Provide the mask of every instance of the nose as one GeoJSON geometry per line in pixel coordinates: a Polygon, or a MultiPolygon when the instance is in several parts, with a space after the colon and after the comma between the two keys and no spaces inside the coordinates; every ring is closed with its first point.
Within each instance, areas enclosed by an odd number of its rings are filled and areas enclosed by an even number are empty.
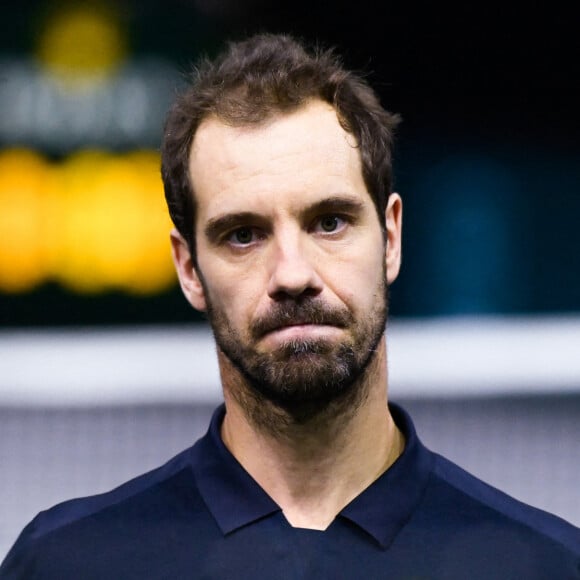
{"type": "Polygon", "coordinates": [[[289,232],[277,239],[273,245],[270,260],[270,276],[268,286],[268,295],[275,300],[282,300],[289,297],[296,298],[303,295],[312,297],[318,295],[323,289],[322,281],[317,271],[313,257],[308,250],[308,244],[301,238],[300,233],[289,232]]]}

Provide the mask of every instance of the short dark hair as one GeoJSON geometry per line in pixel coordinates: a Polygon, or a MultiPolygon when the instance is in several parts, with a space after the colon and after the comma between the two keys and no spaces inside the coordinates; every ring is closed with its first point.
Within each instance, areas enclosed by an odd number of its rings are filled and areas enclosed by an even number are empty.
{"type": "Polygon", "coordinates": [[[195,195],[189,173],[189,161],[191,146],[196,132],[202,121],[211,116],[233,126],[258,125],[276,114],[293,112],[311,100],[321,100],[332,105],[343,128],[354,136],[360,149],[363,177],[384,228],[384,214],[392,185],[392,166],[391,155],[394,131],[400,119],[398,115],[390,113],[382,107],[376,94],[363,77],[343,68],[340,60],[332,50],[310,49],[289,35],[259,34],[242,41],[230,43],[225,51],[214,60],[204,59],[195,70],[191,83],[177,98],[167,116],[162,147],[162,176],[169,212],[175,226],[188,244],[194,264],[197,264],[195,241],[195,195]]]}

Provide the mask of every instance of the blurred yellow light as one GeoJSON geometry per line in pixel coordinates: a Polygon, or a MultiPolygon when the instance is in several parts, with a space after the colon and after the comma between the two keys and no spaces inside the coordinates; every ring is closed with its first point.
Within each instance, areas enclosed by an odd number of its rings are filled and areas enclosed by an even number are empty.
{"type": "MultiPolygon", "coordinates": [[[[98,260],[99,248],[95,246],[99,241],[99,215],[108,208],[99,207],[99,200],[95,192],[104,167],[109,159],[109,155],[98,151],[82,151],[72,156],[60,169],[64,217],[62,226],[63,248],[59,267],[56,273],[60,281],[66,286],[80,293],[94,293],[106,289],[107,285],[102,274],[102,267],[98,260]]],[[[114,212],[116,208],[109,208],[109,211],[114,212]]]]}
{"type": "Polygon", "coordinates": [[[28,291],[42,281],[49,273],[50,264],[48,258],[51,235],[48,216],[53,183],[52,171],[38,154],[23,150],[12,150],[0,153],[0,288],[10,292],[28,291]]]}
{"type": "Polygon", "coordinates": [[[134,293],[147,294],[165,289],[175,282],[175,274],[169,251],[169,232],[172,226],[165,203],[159,171],[160,162],[158,153],[143,151],[130,154],[125,158],[131,170],[130,184],[134,188],[129,192],[129,186],[125,195],[128,214],[132,213],[132,219],[124,222],[124,240],[127,247],[127,257],[131,256],[132,276],[125,276],[124,285],[134,293]]]}
{"type": "Polygon", "coordinates": [[[92,3],[80,2],[75,4],[68,4],[52,13],[39,37],[38,57],[42,64],[58,77],[66,82],[81,84],[97,80],[109,74],[122,63],[126,52],[126,41],[120,23],[119,17],[111,7],[103,3],[92,3]]]}
{"type": "Polygon", "coordinates": [[[25,290],[52,279],[79,293],[94,293],[114,289],[136,294],[150,294],[164,291],[175,283],[168,238],[171,224],[164,201],[159,169],[159,154],[147,151],[118,155],[95,151],[81,151],[59,165],[51,165],[36,154],[24,151],[8,151],[0,156],[0,290],[14,292],[25,290]]]}

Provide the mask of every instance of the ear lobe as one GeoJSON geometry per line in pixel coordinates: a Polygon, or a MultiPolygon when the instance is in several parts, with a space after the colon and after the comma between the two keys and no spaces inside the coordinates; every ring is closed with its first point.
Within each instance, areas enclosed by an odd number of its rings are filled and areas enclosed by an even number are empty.
{"type": "Polygon", "coordinates": [[[402,200],[399,194],[392,192],[389,197],[387,207],[385,214],[385,220],[387,241],[386,246],[386,260],[387,282],[390,285],[397,278],[400,269],[402,253],[402,212],[403,214],[402,200]]]}
{"type": "Polygon", "coordinates": [[[204,289],[198,274],[194,266],[188,244],[177,230],[173,229],[170,234],[173,261],[178,277],[182,291],[189,303],[197,310],[202,311],[206,311],[206,302],[204,289]]]}

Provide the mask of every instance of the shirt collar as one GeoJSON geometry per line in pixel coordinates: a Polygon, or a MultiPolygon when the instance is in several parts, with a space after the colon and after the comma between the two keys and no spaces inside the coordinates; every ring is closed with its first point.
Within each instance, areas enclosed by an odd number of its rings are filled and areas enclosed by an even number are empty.
{"type": "Polygon", "coordinates": [[[194,474],[200,493],[222,532],[227,534],[243,526],[251,523],[281,509],[255,481],[234,457],[222,441],[220,431],[225,413],[225,407],[222,403],[215,411],[211,420],[208,432],[192,447],[192,465],[194,474]]]}
{"type": "Polygon", "coordinates": [[[423,495],[433,466],[434,456],[419,440],[410,416],[398,405],[390,403],[389,408],[397,427],[401,430],[405,440],[405,447],[403,452],[395,462],[376,480],[339,513],[339,517],[347,518],[373,536],[382,547],[387,547],[413,514],[423,495]]]}
{"type": "MultiPolygon", "coordinates": [[[[405,449],[395,463],[382,475],[342,510],[338,516],[347,519],[367,532],[383,547],[387,547],[412,515],[423,494],[432,468],[433,456],[422,444],[416,434],[411,418],[402,408],[394,404],[389,404],[390,410],[397,425],[405,437],[405,449]]],[[[245,470],[224,445],[219,431],[225,414],[225,408],[222,404],[214,413],[207,434],[192,447],[192,467],[200,493],[222,532],[226,534],[280,510],[280,508],[245,470]]]]}

